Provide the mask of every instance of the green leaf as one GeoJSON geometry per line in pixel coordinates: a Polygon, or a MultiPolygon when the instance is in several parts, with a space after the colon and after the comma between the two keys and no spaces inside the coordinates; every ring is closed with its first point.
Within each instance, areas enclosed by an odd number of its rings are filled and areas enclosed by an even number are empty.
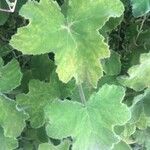
{"type": "Polygon", "coordinates": [[[123,104],[121,102],[123,99],[125,92],[125,90],[121,87],[113,85],[109,86],[110,85],[104,85],[98,92],[91,95],[85,106],[77,102],[73,102],[65,100],[63,101],[55,101],[48,105],[45,109],[45,114],[48,122],[46,127],[47,133],[51,138],[61,139],[70,136],[72,137],[74,142],[73,145],[73,150],[101,149],[110,150],[114,143],[117,143],[119,139],[114,133],[113,128],[116,125],[122,125],[126,123],[130,117],[130,113],[127,107],[123,104]]]}
{"type": "Polygon", "coordinates": [[[25,125],[25,121],[28,117],[28,115],[27,115],[22,111],[17,108],[19,107],[16,107],[16,102],[7,98],[3,96],[0,96],[0,122],[1,128],[2,126],[4,130],[4,134],[6,137],[10,137],[14,138],[18,137],[21,133],[26,124],[25,125]]]}
{"type": "Polygon", "coordinates": [[[18,86],[19,86],[21,81],[22,75],[21,71],[20,70],[19,64],[18,64],[17,60],[14,59],[6,65],[4,66],[3,67],[3,62],[1,58],[0,59],[0,92],[8,92],[14,89],[18,86]]]}
{"type": "Polygon", "coordinates": [[[134,134],[135,130],[136,132],[136,128],[135,124],[126,123],[125,125],[121,126],[115,126],[115,133],[121,137],[124,141],[128,140],[131,135],[134,134]]]}
{"type": "Polygon", "coordinates": [[[126,143],[122,141],[120,142],[117,144],[116,143],[113,149],[114,150],[131,150],[131,147],[126,143]]]}
{"type": "Polygon", "coordinates": [[[141,129],[143,129],[147,127],[148,125],[149,119],[147,118],[150,118],[150,108],[149,110],[150,104],[150,89],[146,89],[148,90],[145,90],[144,94],[139,95],[134,98],[133,104],[131,108],[132,115],[130,116],[132,116],[130,121],[131,123],[135,123],[137,126],[138,127],[141,129]]]}
{"type": "Polygon", "coordinates": [[[123,4],[118,0],[114,0],[110,2],[109,0],[94,1],[90,1],[87,3],[83,0],[78,1],[74,0],[69,1],[67,15],[66,17],[62,14],[58,6],[55,1],[49,0],[43,0],[39,2],[29,0],[26,5],[23,6],[19,14],[28,19],[30,23],[25,27],[19,29],[17,34],[13,36],[10,42],[13,47],[19,50],[25,54],[40,54],[47,53],[51,51],[55,52],[55,59],[57,67],[57,72],[61,80],[66,83],[73,77],[76,79],[77,85],[87,80],[95,88],[99,79],[103,74],[103,70],[99,60],[104,58],[109,57],[109,49],[108,45],[104,42],[104,38],[100,35],[97,30],[101,28],[110,17],[117,17],[121,16],[124,10],[123,4]],[[39,20],[39,18],[43,18],[43,21],[39,20]]]}
{"type": "Polygon", "coordinates": [[[123,85],[133,89],[137,91],[140,91],[144,89],[145,88],[150,86],[150,66],[149,68],[150,64],[150,53],[143,53],[145,54],[141,54],[140,60],[140,64],[138,65],[136,65],[132,67],[128,70],[129,77],[127,76],[122,76],[118,79],[121,84],[123,84],[123,85]]]}
{"type": "Polygon", "coordinates": [[[39,149],[37,150],[69,150],[70,144],[67,140],[62,142],[61,143],[61,144],[57,146],[55,146],[52,144],[48,143],[44,143],[39,145],[39,149]]]}
{"type": "Polygon", "coordinates": [[[144,15],[150,11],[150,0],[131,0],[133,12],[134,17],[139,17],[144,15]]]}
{"type": "Polygon", "coordinates": [[[134,135],[135,142],[139,144],[140,144],[143,149],[150,150],[150,128],[145,129],[147,130],[137,130],[137,131],[134,135]]]}
{"type": "Polygon", "coordinates": [[[123,15],[120,17],[114,18],[110,18],[105,24],[100,31],[100,32],[105,38],[109,38],[109,36],[108,36],[111,32],[112,30],[116,29],[118,25],[122,22],[124,16],[123,15]]]}
{"type": "Polygon", "coordinates": [[[53,101],[56,98],[62,98],[61,95],[62,97],[62,92],[64,92],[63,95],[66,97],[69,91],[68,87],[64,84],[57,80],[58,77],[54,76],[53,75],[53,79],[55,82],[52,81],[49,83],[42,82],[38,80],[31,80],[29,83],[29,91],[27,94],[23,94],[17,95],[17,104],[18,104],[20,108],[24,109],[30,116],[31,125],[33,128],[37,128],[42,126],[45,123],[44,114],[43,108],[49,103],[53,101]]]}
{"type": "MultiPolygon", "coordinates": [[[[56,71],[55,70],[55,66],[53,61],[49,59],[48,55],[47,54],[45,55],[40,55],[34,56],[29,59],[31,59],[30,64],[30,69],[24,69],[23,72],[23,77],[21,82],[21,86],[20,87],[22,92],[27,93],[29,91],[28,86],[30,80],[33,79],[37,79],[41,81],[47,82],[50,81],[51,76],[52,72],[56,71]]],[[[58,81],[57,79],[56,83],[58,81]]]]}
{"type": "Polygon", "coordinates": [[[40,55],[36,56],[33,56],[31,60],[31,68],[32,74],[34,78],[34,79],[38,79],[42,81],[49,81],[50,79],[50,74],[54,67],[54,63],[48,58],[48,55],[40,55]]]}
{"type": "Polygon", "coordinates": [[[39,145],[39,144],[43,143],[48,142],[48,137],[46,133],[45,128],[44,126],[40,128],[36,129],[34,129],[27,125],[27,126],[24,130],[20,138],[19,143],[20,143],[19,148],[22,148],[22,150],[32,150],[36,149],[37,150],[39,145]]]}
{"type": "Polygon", "coordinates": [[[119,74],[121,70],[121,66],[120,55],[114,51],[111,51],[111,55],[110,58],[104,59],[102,62],[103,67],[104,71],[107,75],[113,76],[114,75],[118,75],[119,74]]]}
{"type": "MultiPolygon", "coordinates": [[[[0,56],[2,57],[6,55],[13,50],[12,47],[0,39],[0,56]]],[[[3,29],[2,28],[2,30],[3,30],[3,29]]]]}
{"type": "Polygon", "coordinates": [[[14,149],[18,147],[18,143],[16,139],[8,137],[5,137],[4,134],[3,130],[0,126],[0,149],[3,150],[10,150],[14,149]]]}

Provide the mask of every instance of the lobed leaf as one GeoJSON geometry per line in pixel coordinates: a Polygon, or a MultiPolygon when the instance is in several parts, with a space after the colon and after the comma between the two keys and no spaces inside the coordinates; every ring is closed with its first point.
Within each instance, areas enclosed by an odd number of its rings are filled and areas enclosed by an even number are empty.
{"type": "Polygon", "coordinates": [[[118,137],[114,134],[113,127],[116,125],[122,125],[126,123],[130,117],[130,113],[127,107],[123,104],[121,102],[123,99],[125,92],[125,90],[121,87],[113,85],[104,85],[98,92],[91,95],[85,106],[77,102],[71,102],[66,100],[62,101],[57,100],[48,105],[45,109],[45,114],[48,121],[46,129],[49,136],[53,138],[60,139],[70,136],[73,138],[73,150],[80,150],[101,149],[109,150],[112,148],[113,144],[119,141],[118,137]]]}
{"type": "Polygon", "coordinates": [[[18,86],[19,86],[21,81],[22,75],[21,71],[20,70],[19,64],[18,64],[17,60],[14,59],[6,65],[4,67],[3,65],[3,61],[0,57],[0,92],[4,92],[6,93],[14,89],[18,86]]]}
{"type": "Polygon", "coordinates": [[[135,17],[139,17],[144,15],[150,11],[150,0],[131,0],[133,12],[133,14],[135,17]]]}
{"type": "Polygon", "coordinates": [[[16,106],[16,102],[7,98],[3,96],[0,96],[0,124],[1,126],[4,130],[4,136],[12,138],[14,138],[18,137],[21,133],[26,124],[25,125],[25,121],[28,117],[28,115],[26,115],[23,111],[19,110],[16,106]]]}
{"type": "Polygon", "coordinates": [[[17,139],[16,139],[9,137],[5,137],[4,134],[3,130],[0,126],[0,147],[1,145],[0,149],[3,150],[10,150],[14,149],[18,147],[18,143],[17,139]]]}
{"type": "MultiPolygon", "coordinates": [[[[56,76],[53,76],[53,80],[55,80],[50,82],[51,83],[42,82],[38,80],[31,80],[29,83],[29,92],[26,94],[21,94],[17,95],[17,103],[21,109],[25,110],[29,115],[30,117],[31,126],[34,128],[42,127],[41,126],[45,124],[44,111],[44,107],[49,103],[50,103],[57,98],[64,98],[61,96],[67,97],[68,92],[69,94],[69,90],[67,86],[58,81],[56,76]],[[63,91],[63,95],[62,93],[63,91]]],[[[71,88],[70,89],[71,91],[71,88]]]]}
{"type": "Polygon", "coordinates": [[[54,144],[47,143],[43,143],[39,145],[39,149],[37,150],[69,150],[70,144],[68,141],[62,141],[64,142],[60,142],[62,143],[57,146],[52,145],[54,144]]]}
{"type": "Polygon", "coordinates": [[[128,70],[129,77],[127,76],[122,76],[118,79],[121,84],[123,84],[123,85],[133,89],[137,91],[140,91],[144,89],[145,88],[150,86],[150,53],[143,53],[145,54],[141,54],[140,60],[140,64],[138,65],[136,65],[132,67],[128,70]]]}
{"type": "Polygon", "coordinates": [[[23,16],[27,19],[29,19],[29,23],[27,26],[20,28],[16,34],[12,38],[10,42],[12,46],[25,54],[40,54],[47,53],[51,51],[55,52],[55,59],[57,67],[57,72],[61,80],[66,83],[73,77],[76,79],[77,85],[87,80],[95,88],[99,79],[103,74],[103,70],[99,60],[104,58],[109,57],[110,54],[108,45],[104,42],[104,38],[100,35],[97,30],[101,28],[110,17],[117,17],[121,16],[124,10],[123,4],[118,0],[108,0],[90,1],[87,3],[83,0],[78,1],[74,0],[69,1],[68,6],[66,17],[62,14],[58,6],[55,1],[49,0],[43,0],[39,2],[29,0],[26,5],[24,5],[19,14],[23,16]],[[38,19],[42,17],[42,21],[38,19]]]}
{"type": "Polygon", "coordinates": [[[132,113],[131,117],[132,115],[130,122],[135,124],[138,127],[142,129],[146,128],[148,125],[149,119],[147,118],[150,118],[150,109],[149,111],[150,103],[150,89],[146,89],[148,90],[145,90],[144,94],[139,95],[134,98],[133,104],[131,108],[131,113],[132,113]]]}
{"type": "Polygon", "coordinates": [[[118,143],[114,146],[113,150],[131,150],[131,147],[126,143],[122,141],[118,143]]]}

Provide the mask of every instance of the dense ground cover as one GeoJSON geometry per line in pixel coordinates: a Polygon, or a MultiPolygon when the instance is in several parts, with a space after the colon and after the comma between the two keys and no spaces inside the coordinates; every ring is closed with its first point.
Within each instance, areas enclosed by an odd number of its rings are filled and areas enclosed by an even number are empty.
{"type": "Polygon", "coordinates": [[[0,3],[0,150],[87,150],[150,150],[150,17],[149,13],[150,9],[150,0],[99,0],[95,1],[75,0],[21,0],[15,1],[1,0],[0,3]],[[8,6],[12,5],[10,12],[8,6]],[[13,2],[17,2],[15,7],[13,2]]]}

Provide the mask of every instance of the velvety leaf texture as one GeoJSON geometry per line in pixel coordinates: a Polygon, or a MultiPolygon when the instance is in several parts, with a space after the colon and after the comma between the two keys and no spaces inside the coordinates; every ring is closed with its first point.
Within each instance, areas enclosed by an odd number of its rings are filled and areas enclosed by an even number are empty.
{"type": "Polygon", "coordinates": [[[126,86],[133,89],[137,91],[140,91],[147,87],[150,87],[150,53],[143,53],[145,54],[141,54],[140,60],[140,64],[132,67],[128,70],[129,77],[127,76],[123,76],[119,78],[119,82],[125,86],[126,86]]]}
{"type": "Polygon", "coordinates": [[[12,38],[10,42],[12,46],[25,54],[40,54],[47,53],[51,51],[55,52],[55,59],[57,67],[57,72],[61,80],[66,83],[73,77],[76,79],[77,84],[87,81],[94,87],[96,87],[98,79],[103,75],[103,70],[99,60],[104,58],[109,57],[110,54],[108,45],[104,42],[104,38],[98,33],[98,29],[100,29],[110,17],[118,17],[122,15],[124,8],[120,0],[106,0],[90,1],[86,4],[84,0],[70,0],[68,4],[66,16],[62,14],[58,5],[52,0],[42,0],[38,3],[39,2],[29,0],[26,5],[24,5],[19,14],[23,16],[27,19],[29,19],[29,23],[27,26],[20,28],[16,34],[12,38]],[[42,17],[42,21],[38,19],[42,17]]]}
{"type": "Polygon", "coordinates": [[[61,139],[70,136],[73,138],[73,145],[72,150],[91,150],[95,149],[110,150],[113,146],[113,144],[118,142],[118,138],[113,131],[113,127],[116,125],[122,125],[126,123],[130,118],[130,114],[128,108],[123,104],[121,102],[123,99],[125,92],[125,90],[121,87],[113,85],[104,85],[98,92],[91,95],[85,106],[77,102],[71,102],[67,100],[61,101],[57,100],[50,104],[45,108],[45,114],[48,121],[46,129],[49,136],[57,139],[61,139]]]}
{"type": "Polygon", "coordinates": [[[45,123],[44,115],[44,111],[43,110],[46,105],[51,102],[55,99],[57,98],[61,98],[61,91],[63,91],[65,95],[65,93],[67,93],[65,89],[65,85],[61,84],[63,83],[58,82],[57,78],[53,76],[53,79],[55,79],[55,82],[47,83],[37,80],[31,80],[29,84],[29,92],[26,94],[19,94],[17,97],[17,103],[21,109],[23,109],[29,114],[30,118],[31,126],[35,128],[37,128],[41,126],[45,123]],[[59,87],[60,86],[62,87],[59,87]]]}
{"type": "Polygon", "coordinates": [[[120,142],[114,146],[113,150],[131,150],[131,149],[128,144],[122,141],[120,142]]]}
{"type": "Polygon", "coordinates": [[[144,94],[139,95],[134,98],[134,100],[133,104],[131,108],[132,116],[130,122],[133,123],[137,124],[138,127],[139,125],[140,122],[140,127],[138,128],[145,128],[149,125],[147,125],[148,121],[147,123],[148,119],[146,118],[150,117],[150,108],[149,110],[150,104],[150,89],[146,89],[148,90],[145,90],[144,94]]]}
{"type": "Polygon", "coordinates": [[[68,141],[63,141],[65,142],[60,142],[62,143],[57,146],[52,145],[54,144],[47,143],[43,143],[39,145],[39,149],[37,150],[69,150],[70,144],[68,141]]]}
{"type": "Polygon", "coordinates": [[[145,129],[147,130],[140,130],[135,133],[134,136],[135,141],[139,144],[142,145],[143,148],[147,150],[150,150],[150,128],[145,129]]]}
{"type": "Polygon", "coordinates": [[[111,55],[110,58],[104,59],[102,62],[103,67],[104,71],[107,75],[113,76],[114,75],[118,75],[120,73],[121,69],[121,63],[119,54],[113,51],[111,51],[111,55]]]}
{"type": "Polygon", "coordinates": [[[144,15],[150,11],[150,0],[131,0],[133,12],[133,14],[135,17],[139,17],[144,15]]]}
{"type": "Polygon", "coordinates": [[[7,65],[3,66],[3,62],[1,58],[0,59],[0,92],[5,92],[5,93],[10,91],[14,89],[18,86],[19,86],[21,81],[22,75],[18,62],[14,59],[10,62],[7,65]]]}
{"type": "Polygon", "coordinates": [[[3,130],[0,126],[0,149],[3,150],[10,150],[14,149],[18,147],[18,143],[17,139],[12,138],[8,137],[5,137],[4,134],[3,130]]]}
{"type": "Polygon", "coordinates": [[[25,126],[25,121],[28,117],[28,115],[27,115],[22,111],[17,108],[16,105],[15,101],[9,99],[3,96],[0,96],[0,124],[1,126],[4,130],[4,134],[6,137],[10,137],[14,138],[18,137],[21,133],[23,129],[25,126]]]}

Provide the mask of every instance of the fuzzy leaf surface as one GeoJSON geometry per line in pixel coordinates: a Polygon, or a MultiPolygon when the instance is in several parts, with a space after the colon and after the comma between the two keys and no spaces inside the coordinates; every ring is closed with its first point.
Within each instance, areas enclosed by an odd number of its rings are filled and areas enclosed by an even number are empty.
{"type": "Polygon", "coordinates": [[[150,0],[131,0],[133,12],[133,14],[135,17],[139,17],[144,15],[150,11],[150,0]]]}
{"type": "Polygon", "coordinates": [[[62,98],[61,95],[61,91],[65,92],[62,94],[67,94],[67,92],[65,89],[65,85],[60,82],[56,82],[58,81],[56,77],[52,76],[54,77],[53,80],[55,79],[55,82],[47,83],[37,80],[31,80],[29,83],[29,92],[26,94],[21,94],[17,95],[17,103],[21,109],[25,110],[29,115],[30,117],[31,126],[34,128],[37,128],[41,126],[45,123],[44,114],[44,110],[43,110],[46,105],[51,102],[55,99],[58,98],[62,98]]]}
{"type": "Polygon", "coordinates": [[[29,24],[26,26],[19,29],[16,35],[13,36],[11,42],[10,42],[13,47],[21,51],[25,54],[40,54],[47,53],[51,51],[55,52],[55,59],[57,67],[57,72],[61,80],[66,83],[73,77],[76,79],[77,84],[87,81],[94,87],[96,87],[98,79],[103,75],[102,67],[98,59],[108,58],[110,54],[108,45],[104,42],[104,38],[98,33],[98,29],[100,29],[110,17],[117,17],[121,16],[124,10],[123,4],[118,0],[106,0],[90,1],[87,3],[83,0],[78,1],[74,0],[69,1],[68,6],[66,17],[62,14],[58,5],[54,1],[50,0],[43,0],[39,2],[29,0],[26,5],[23,6],[19,14],[23,16],[27,19],[29,19],[29,24]],[[43,21],[39,20],[39,18],[43,18],[43,21]]]}
{"type": "Polygon", "coordinates": [[[150,108],[149,110],[150,104],[150,87],[149,89],[145,90],[144,94],[139,95],[134,98],[133,104],[131,108],[132,116],[130,121],[131,123],[135,123],[137,126],[138,127],[142,129],[147,127],[148,122],[148,118],[150,118],[150,108]]]}
{"type": "Polygon", "coordinates": [[[130,146],[126,143],[122,141],[118,143],[114,146],[113,150],[131,150],[130,146]]]}
{"type": "Polygon", "coordinates": [[[128,70],[128,73],[129,77],[127,76],[123,76],[119,78],[119,82],[125,86],[126,86],[133,89],[137,91],[140,91],[147,87],[150,87],[150,53],[143,53],[145,54],[141,54],[140,60],[140,64],[138,65],[136,65],[132,67],[128,70]]]}
{"type": "Polygon", "coordinates": [[[4,66],[3,65],[3,61],[0,57],[0,92],[8,92],[14,89],[18,86],[19,86],[21,81],[22,75],[21,71],[20,70],[19,63],[14,59],[10,62],[4,66]]]}
{"type": "Polygon", "coordinates": [[[117,52],[113,51],[111,51],[111,53],[110,57],[103,60],[102,63],[104,71],[107,75],[113,76],[114,75],[118,75],[120,73],[121,69],[121,65],[120,56],[117,52]]]}
{"type": "Polygon", "coordinates": [[[54,144],[47,143],[43,143],[39,145],[39,149],[37,150],[69,150],[70,144],[68,141],[63,141],[65,142],[60,142],[62,143],[57,146],[52,145],[54,144]]]}
{"type": "Polygon", "coordinates": [[[28,117],[28,115],[27,115],[22,111],[18,109],[17,109],[15,101],[5,98],[7,97],[1,96],[0,97],[0,124],[1,126],[4,130],[4,134],[6,137],[10,137],[14,138],[18,137],[21,133],[23,129],[25,126],[25,121],[28,117]]]}
{"type": "Polygon", "coordinates": [[[113,130],[113,126],[120,124],[125,124],[130,117],[129,109],[123,104],[121,102],[123,99],[125,92],[125,90],[121,87],[113,85],[109,86],[110,85],[104,85],[99,91],[91,96],[87,102],[86,106],[84,106],[80,103],[76,102],[71,102],[66,100],[62,101],[57,100],[50,104],[45,108],[45,113],[46,117],[49,122],[46,127],[47,133],[51,138],[61,139],[70,136],[72,137],[74,142],[73,145],[73,150],[86,150],[101,149],[110,150],[110,149],[114,143],[118,142],[118,139],[113,130]]]}
{"type": "Polygon", "coordinates": [[[0,147],[1,145],[0,149],[3,150],[10,150],[14,149],[18,147],[18,144],[17,139],[12,138],[8,137],[5,137],[4,134],[3,128],[0,127],[0,147]]]}

